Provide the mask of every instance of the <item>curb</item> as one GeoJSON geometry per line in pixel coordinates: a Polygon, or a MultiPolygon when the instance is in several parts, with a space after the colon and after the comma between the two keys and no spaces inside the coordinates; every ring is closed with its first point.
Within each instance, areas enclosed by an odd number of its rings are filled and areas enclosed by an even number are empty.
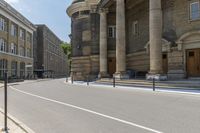
{"type": "MultiPolygon", "coordinates": [[[[10,120],[20,128],[25,132],[28,133],[35,133],[33,130],[28,127],[23,123],[8,113],[8,119],[10,120]]],[[[4,114],[3,108],[2,110],[0,107],[0,113],[4,114]]]]}
{"type": "MultiPolygon", "coordinates": [[[[200,91],[199,93],[195,92],[190,92],[190,90],[184,90],[186,91],[182,90],[183,91],[179,90],[173,89],[172,90],[165,88],[166,89],[158,88],[157,87],[156,92],[166,93],[177,94],[189,95],[196,96],[200,97],[198,96],[200,96],[200,91]]],[[[138,90],[149,91],[153,90],[151,88],[147,87],[143,89],[141,86],[133,86],[135,87],[129,86],[119,86],[114,88],[120,88],[118,89],[123,88],[124,88],[132,90],[138,90]]],[[[105,84],[91,83],[90,86],[102,87],[102,86],[106,87],[113,88],[112,85],[105,84]]],[[[87,86],[87,84],[85,83],[81,83],[83,84],[76,82],[73,83],[75,84],[72,84],[69,82],[64,81],[65,84],[76,85],[87,86]]]]}
{"type": "Polygon", "coordinates": [[[3,88],[4,86],[4,84],[0,83],[0,88],[3,88]]]}

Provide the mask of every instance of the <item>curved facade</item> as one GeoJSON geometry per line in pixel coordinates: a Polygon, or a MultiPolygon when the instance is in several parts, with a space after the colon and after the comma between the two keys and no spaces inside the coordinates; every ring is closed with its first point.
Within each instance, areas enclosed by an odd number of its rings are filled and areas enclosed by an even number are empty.
{"type": "Polygon", "coordinates": [[[95,6],[87,1],[74,1],[67,11],[68,15],[72,17],[72,35],[73,55],[75,59],[79,58],[80,60],[76,63],[80,63],[81,69],[72,64],[73,71],[76,72],[84,71],[85,68],[89,68],[90,65],[81,66],[82,62],[86,61],[86,55],[95,55],[97,63],[95,71],[96,77],[99,73],[100,77],[114,76],[118,78],[128,78],[127,73],[128,70],[135,71],[148,79],[155,77],[160,80],[173,79],[180,79],[194,77],[200,77],[200,32],[200,4],[199,0],[139,0],[135,1],[131,0],[100,0],[96,3],[98,8],[91,8],[95,6]],[[89,17],[85,17],[83,12],[89,10],[89,17]],[[91,34],[91,41],[83,41],[88,39],[91,34]],[[91,17],[95,10],[96,17],[91,17]],[[89,28],[91,32],[87,31],[89,28]]]}
{"type": "Polygon", "coordinates": [[[71,25],[72,29],[71,32],[72,36],[71,40],[72,46],[72,67],[71,71],[73,74],[75,80],[85,80],[88,75],[92,75],[92,79],[93,78],[97,75],[98,75],[99,69],[99,61],[98,57],[99,53],[99,41],[98,37],[99,31],[99,14],[95,11],[97,11],[96,0],[74,0],[71,5],[67,10],[67,14],[71,17],[72,24],[71,25]]]}

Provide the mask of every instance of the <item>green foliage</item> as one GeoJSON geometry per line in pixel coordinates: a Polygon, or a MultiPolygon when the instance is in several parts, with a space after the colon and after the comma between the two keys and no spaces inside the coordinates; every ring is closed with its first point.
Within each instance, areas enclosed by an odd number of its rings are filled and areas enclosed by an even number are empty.
{"type": "Polygon", "coordinates": [[[70,44],[68,43],[62,43],[61,46],[65,54],[67,55],[68,59],[71,59],[71,54],[72,48],[70,44]]]}
{"type": "Polygon", "coordinates": [[[71,44],[64,42],[61,44],[61,47],[63,50],[65,54],[66,55],[67,55],[68,60],[69,70],[71,70],[71,57],[72,49],[71,44]]]}

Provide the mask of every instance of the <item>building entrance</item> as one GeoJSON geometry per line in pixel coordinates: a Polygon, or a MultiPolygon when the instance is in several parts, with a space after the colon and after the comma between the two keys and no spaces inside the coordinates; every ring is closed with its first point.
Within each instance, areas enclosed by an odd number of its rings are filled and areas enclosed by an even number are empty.
{"type": "Polygon", "coordinates": [[[168,60],[167,53],[164,53],[162,56],[163,60],[162,64],[163,62],[163,73],[166,74],[168,73],[168,60]]]}
{"type": "Polygon", "coordinates": [[[113,76],[113,75],[116,71],[116,58],[114,57],[110,58],[108,58],[108,72],[111,77],[113,76]]]}
{"type": "Polygon", "coordinates": [[[190,49],[192,50],[188,50],[186,51],[187,55],[187,60],[186,58],[187,62],[187,73],[188,77],[200,77],[200,49],[190,49]]]}

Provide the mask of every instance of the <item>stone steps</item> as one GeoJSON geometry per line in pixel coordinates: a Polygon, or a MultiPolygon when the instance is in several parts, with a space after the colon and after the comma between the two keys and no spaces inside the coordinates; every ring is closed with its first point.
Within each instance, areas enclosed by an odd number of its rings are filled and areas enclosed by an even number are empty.
{"type": "MultiPolygon", "coordinates": [[[[199,89],[200,91],[200,80],[181,80],[179,81],[156,81],[156,87],[165,88],[174,88],[179,89],[177,88],[184,89],[199,89]]],[[[152,87],[153,84],[152,81],[142,80],[116,80],[116,85],[129,86],[147,87],[152,87]]],[[[100,79],[102,80],[97,80],[96,83],[103,84],[113,84],[113,79],[100,79]]]]}

